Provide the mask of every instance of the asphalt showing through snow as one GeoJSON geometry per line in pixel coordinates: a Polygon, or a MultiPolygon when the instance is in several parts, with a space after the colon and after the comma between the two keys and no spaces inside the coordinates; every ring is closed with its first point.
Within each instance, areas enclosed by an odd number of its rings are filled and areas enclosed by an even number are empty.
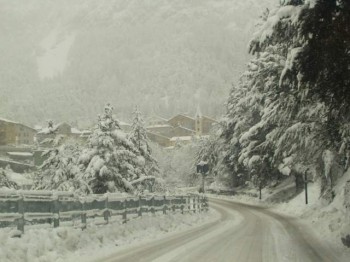
{"type": "Polygon", "coordinates": [[[118,252],[99,261],[113,262],[122,261],[152,261],[156,262],[177,261],[190,262],[188,261],[215,262],[225,261],[234,262],[256,262],[265,261],[269,262],[298,261],[305,262],[312,261],[328,261],[333,262],[340,261],[334,253],[313,236],[311,232],[294,219],[282,216],[260,207],[233,202],[228,200],[210,199],[210,206],[220,212],[220,219],[210,223],[190,230],[118,252]]]}

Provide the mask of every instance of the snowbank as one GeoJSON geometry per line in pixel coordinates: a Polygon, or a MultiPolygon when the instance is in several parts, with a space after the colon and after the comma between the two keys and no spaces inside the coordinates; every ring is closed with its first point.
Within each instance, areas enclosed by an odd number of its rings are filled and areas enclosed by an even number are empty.
{"type": "Polygon", "coordinates": [[[66,227],[54,228],[28,228],[22,238],[10,238],[15,232],[8,229],[0,229],[0,261],[5,262],[36,261],[34,262],[63,261],[87,261],[106,256],[111,253],[113,253],[127,245],[150,241],[155,239],[160,238],[166,234],[182,231],[194,226],[199,226],[219,218],[219,214],[211,209],[208,213],[188,214],[173,214],[167,215],[157,214],[153,216],[145,214],[141,219],[139,218],[130,221],[126,224],[116,221],[107,225],[90,225],[83,231],[79,228],[66,227]]]}

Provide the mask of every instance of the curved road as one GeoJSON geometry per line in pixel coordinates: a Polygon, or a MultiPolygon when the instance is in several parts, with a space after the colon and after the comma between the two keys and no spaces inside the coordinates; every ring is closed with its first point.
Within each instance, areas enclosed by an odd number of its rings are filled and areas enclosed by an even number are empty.
{"type": "Polygon", "coordinates": [[[310,232],[291,218],[281,216],[260,207],[241,204],[226,200],[210,199],[210,206],[218,211],[221,215],[219,220],[188,231],[135,247],[121,251],[113,255],[103,259],[101,261],[113,262],[122,261],[153,261],[157,262],[170,261],[206,261],[214,262],[227,261],[232,262],[279,261],[300,261],[304,262],[311,261],[328,261],[332,262],[341,261],[333,252],[316,240],[310,232]]]}

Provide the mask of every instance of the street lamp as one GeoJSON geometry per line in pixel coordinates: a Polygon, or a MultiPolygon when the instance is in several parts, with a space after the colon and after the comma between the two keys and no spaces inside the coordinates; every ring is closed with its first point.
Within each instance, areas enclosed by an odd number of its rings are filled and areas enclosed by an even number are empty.
{"type": "Polygon", "coordinates": [[[209,166],[207,162],[205,161],[200,161],[197,165],[197,173],[201,173],[202,177],[202,183],[201,187],[199,191],[200,193],[204,193],[205,192],[204,189],[204,185],[205,177],[204,179],[205,174],[209,171],[209,166]]]}

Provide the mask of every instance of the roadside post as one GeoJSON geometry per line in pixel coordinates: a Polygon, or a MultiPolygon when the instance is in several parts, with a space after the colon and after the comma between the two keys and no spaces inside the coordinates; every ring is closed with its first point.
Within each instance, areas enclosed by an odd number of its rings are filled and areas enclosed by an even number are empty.
{"type": "Polygon", "coordinates": [[[259,200],[263,199],[262,198],[262,180],[263,179],[259,178],[259,200]]]}
{"type": "Polygon", "coordinates": [[[206,161],[202,161],[197,164],[197,173],[200,173],[202,176],[202,180],[201,187],[199,192],[201,193],[205,193],[204,185],[205,183],[205,176],[207,172],[208,174],[209,168],[208,163],[206,161]]]}
{"type": "Polygon", "coordinates": [[[308,178],[307,174],[309,169],[306,169],[304,174],[304,178],[305,194],[305,203],[307,206],[308,202],[308,178]]]}

